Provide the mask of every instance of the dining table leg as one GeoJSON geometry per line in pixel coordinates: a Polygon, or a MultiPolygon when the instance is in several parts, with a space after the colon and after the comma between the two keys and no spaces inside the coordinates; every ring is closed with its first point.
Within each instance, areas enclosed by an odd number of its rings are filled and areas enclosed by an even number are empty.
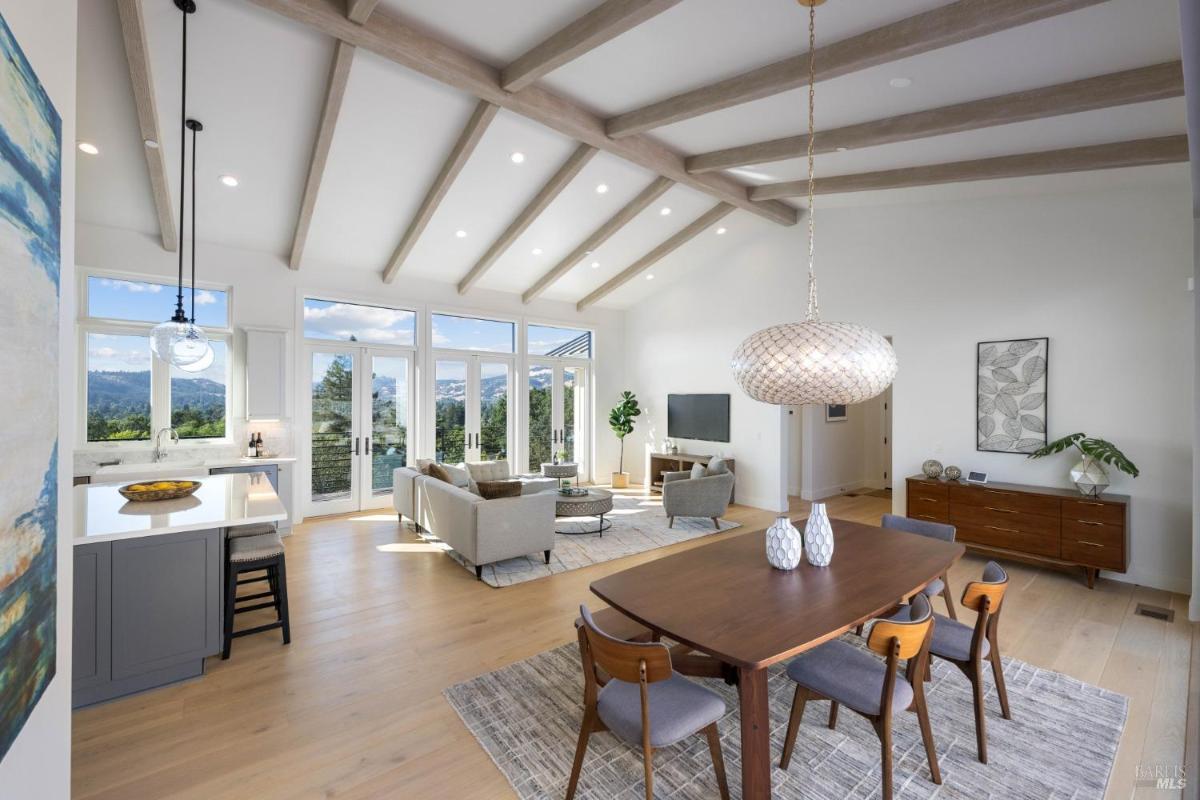
{"type": "Polygon", "coordinates": [[[771,781],[770,726],[767,684],[767,670],[763,668],[758,669],[738,668],[738,684],[741,727],[742,797],[746,800],[765,800],[771,798],[771,781]]]}

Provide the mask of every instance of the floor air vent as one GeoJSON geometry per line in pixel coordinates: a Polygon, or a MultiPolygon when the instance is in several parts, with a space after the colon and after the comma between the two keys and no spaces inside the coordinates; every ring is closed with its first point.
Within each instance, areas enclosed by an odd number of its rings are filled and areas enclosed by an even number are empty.
{"type": "Polygon", "coordinates": [[[1138,603],[1135,609],[1135,614],[1170,623],[1174,621],[1174,610],[1157,606],[1138,603]]]}

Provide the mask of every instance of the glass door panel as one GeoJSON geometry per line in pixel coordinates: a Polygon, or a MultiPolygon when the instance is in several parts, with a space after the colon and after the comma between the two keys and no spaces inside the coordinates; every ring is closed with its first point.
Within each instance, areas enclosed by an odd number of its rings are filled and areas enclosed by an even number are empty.
{"type": "Polygon", "coordinates": [[[371,361],[372,366],[370,408],[371,425],[367,464],[371,496],[378,498],[390,496],[393,489],[393,470],[408,463],[410,417],[410,360],[407,356],[391,355],[372,355],[371,361]]]}
{"type": "Polygon", "coordinates": [[[531,363],[529,367],[528,384],[528,472],[540,472],[542,463],[546,463],[551,460],[554,432],[554,406],[553,399],[554,369],[551,365],[531,363]]]}
{"type": "Polygon", "coordinates": [[[314,514],[331,514],[357,510],[356,493],[358,477],[354,468],[355,407],[354,398],[355,356],[353,352],[320,351],[312,352],[311,410],[311,500],[314,514]]]}
{"type": "Polygon", "coordinates": [[[436,360],[435,367],[434,403],[435,407],[435,456],[437,461],[451,464],[466,461],[467,401],[467,362],[458,360],[436,360]]]}
{"type": "Polygon", "coordinates": [[[561,397],[562,423],[560,429],[558,449],[568,462],[577,462],[576,443],[576,423],[582,419],[577,413],[577,396],[582,396],[582,376],[577,368],[565,367],[563,371],[561,397]]]}
{"type": "Polygon", "coordinates": [[[478,456],[478,460],[508,460],[508,443],[510,420],[509,401],[510,366],[507,362],[480,361],[478,387],[479,411],[479,433],[473,455],[478,456]]]}

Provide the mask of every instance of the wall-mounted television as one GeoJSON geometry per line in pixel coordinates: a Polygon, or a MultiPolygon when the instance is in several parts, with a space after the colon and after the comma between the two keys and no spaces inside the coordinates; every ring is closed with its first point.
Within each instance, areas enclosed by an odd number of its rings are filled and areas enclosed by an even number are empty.
{"type": "Polygon", "coordinates": [[[721,442],[730,442],[730,394],[668,394],[668,436],[674,438],[721,442]]]}

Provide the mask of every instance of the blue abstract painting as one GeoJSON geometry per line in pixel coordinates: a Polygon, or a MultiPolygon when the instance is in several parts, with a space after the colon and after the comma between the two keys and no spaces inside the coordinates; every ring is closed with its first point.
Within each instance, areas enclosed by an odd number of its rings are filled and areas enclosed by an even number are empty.
{"type": "Polygon", "coordinates": [[[62,152],[61,119],[5,21],[0,14],[0,273],[4,287],[0,294],[0,375],[4,375],[4,414],[0,426],[0,726],[0,761],[4,758],[54,676],[56,663],[57,545],[57,469],[59,389],[59,310],[62,152]]]}

